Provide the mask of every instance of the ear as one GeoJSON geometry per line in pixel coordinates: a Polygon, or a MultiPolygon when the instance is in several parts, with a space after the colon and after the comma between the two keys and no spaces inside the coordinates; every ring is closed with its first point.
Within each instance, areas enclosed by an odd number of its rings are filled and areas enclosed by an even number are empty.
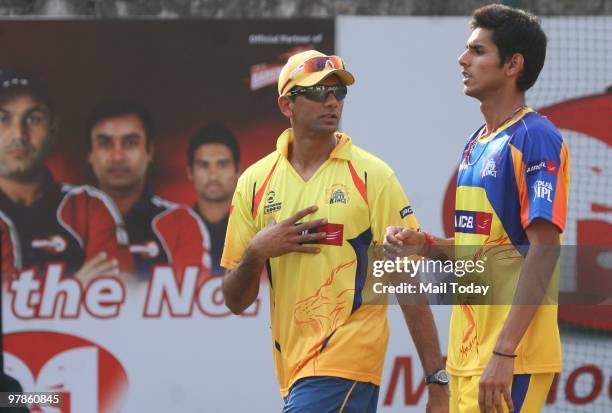
{"type": "Polygon", "coordinates": [[[150,163],[153,159],[154,153],[154,142],[149,140],[147,150],[150,163]]]}
{"type": "Polygon", "coordinates": [[[515,53],[507,60],[506,65],[506,71],[507,75],[512,77],[514,76],[518,77],[524,68],[524,59],[523,55],[519,53],[515,53]]]}
{"type": "Polygon", "coordinates": [[[294,102],[286,96],[279,96],[277,102],[280,110],[283,115],[288,118],[291,118],[292,116],[294,102]]]}

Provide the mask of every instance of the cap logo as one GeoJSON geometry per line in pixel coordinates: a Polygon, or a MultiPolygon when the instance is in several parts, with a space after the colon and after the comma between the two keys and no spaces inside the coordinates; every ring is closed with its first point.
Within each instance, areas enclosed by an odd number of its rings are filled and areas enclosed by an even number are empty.
{"type": "Polygon", "coordinates": [[[28,81],[27,79],[23,79],[13,78],[14,79],[10,79],[3,81],[2,86],[3,87],[5,88],[16,85],[26,86],[28,85],[28,81]]]}

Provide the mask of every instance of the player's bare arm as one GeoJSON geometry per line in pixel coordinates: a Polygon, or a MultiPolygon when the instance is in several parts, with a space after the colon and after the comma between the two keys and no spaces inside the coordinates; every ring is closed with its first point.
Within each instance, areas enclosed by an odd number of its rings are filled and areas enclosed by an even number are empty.
{"type": "Polygon", "coordinates": [[[385,255],[388,257],[402,256],[408,254],[417,254],[428,258],[437,259],[443,258],[448,259],[452,259],[454,255],[454,237],[448,238],[438,238],[424,231],[398,226],[391,226],[386,229],[383,247],[385,251],[385,255]],[[414,251],[406,247],[415,247],[414,251]]]}
{"type": "MultiPolygon", "coordinates": [[[[445,364],[440,351],[440,345],[432,312],[429,305],[425,304],[401,305],[402,312],[413,340],[426,376],[430,375],[437,370],[443,368],[445,364]]],[[[428,385],[428,394],[427,413],[445,413],[449,411],[449,394],[448,385],[434,384],[428,385]]]]}
{"type": "Polygon", "coordinates": [[[271,219],[266,227],[256,234],[247,247],[242,259],[236,267],[226,273],[222,288],[228,308],[235,314],[240,314],[254,302],[259,292],[259,277],[263,270],[266,260],[293,252],[315,254],[319,252],[321,248],[302,244],[326,238],[326,233],[322,232],[309,234],[308,230],[327,223],[327,218],[319,219],[298,223],[304,218],[317,210],[318,206],[311,206],[298,212],[287,219],[277,223],[271,219]]]}
{"type": "Polygon", "coordinates": [[[540,306],[536,304],[542,302],[559,256],[559,230],[554,224],[542,219],[536,219],[526,230],[530,245],[521,273],[516,292],[513,305],[495,346],[495,351],[480,380],[479,397],[480,412],[502,412],[502,397],[510,411],[514,410],[510,392],[513,376],[514,360],[513,356],[518,345],[540,306]]]}

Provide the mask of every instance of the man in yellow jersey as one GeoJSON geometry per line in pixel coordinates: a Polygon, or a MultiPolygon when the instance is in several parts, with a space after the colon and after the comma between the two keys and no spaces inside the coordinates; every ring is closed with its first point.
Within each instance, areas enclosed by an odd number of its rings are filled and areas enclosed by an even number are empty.
{"type": "Polygon", "coordinates": [[[479,100],[485,123],[468,139],[459,168],[457,183],[454,239],[439,239],[423,231],[394,227],[388,229],[384,244],[391,250],[402,244],[424,246],[423,254],[435,258],[448,246],[455,245],[455,254],[471,245],[475,257],[487,257],[486,278],[498,292],[510,299],[492,297],[490,305],[464,304],[454,306],[450,326],[447,367],[451,377],[450,412],[513,412],[529,413],[541,411],[555,373],[561,371],[561,352],[557,318],[557,306],[544,301],[544,289],[553,284],[561,233],[565,228],[569,178],[569,156],[566,144],[552,123],[525,105],[525,91],[534,84],[544,63],[546,47],[546,37],[536,17],[523,11],[500,5],[489,5],[475,11],[471,23],[472,33],[459,60],[462,71],[465,94],[479,100]]]}
{"type": "MultiPolygon", "coordinates": [[[[278,106],[292,125],[278,137],[277,150],[249,167],[239,179],[233,199],[221,265],[229,270],[225,276],[223,286],[226,304],[235,314],[239,314],[255,300],[259,292],[260,276],[265,266],[269,275],[273,353],[276,373],[284,401],[284,412],[342,412],[375,413],[388,336],[387,307],[364,303],[368,246],[382,244],[385,228],[390,225],[402,225],[417,229],[418,225],[407,198],[392,170],[381,160],[354,145],[346,134],[337,131],[347,89],[355,81],[339,57],[310,50],[292,56],[282,70],[278,82],[278,106]]],[[[434,322],[429,307],[425,305],[402,308],[426,372],[431,373],[440,369],[443,363],[434,322]]],[[[433,412],[448,412],[448,386],[434,385],[429,392],[429,409],[433,412]]]]}

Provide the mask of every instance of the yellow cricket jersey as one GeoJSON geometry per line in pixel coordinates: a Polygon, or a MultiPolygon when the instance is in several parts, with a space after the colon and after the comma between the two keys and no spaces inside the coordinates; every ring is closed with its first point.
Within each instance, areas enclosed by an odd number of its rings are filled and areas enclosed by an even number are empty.
{"type": "Polygon", "coordinates": [[[301,222],[327,217],[328,225],[317,230],[327,232],[327,238],[319,242],[321,249],[319,254],[290,253],[267,261],[270,284],[270,303],[272,330],[272,344],[276,373],[283,397],[287,395],[292,384],[301,378],[311,376],[332,376],[379,384],[388,340],[387,306],[363,304],[363,294],[366,282],[368,246],[382,243],[386,226],[399,225],[417,228],[418,224],[406,196],[392,170],[381,160],[352,144],[348,135],[337,133],[338,142],[330,157],[306,183],[288,161],[288,147],[293,138],[291,129],[287,129],[277,140],[277,150],[249,167],[240,177],[233,199],[221,265],[230,270],[238,264],[250,240],[273,219],[278,222],[311,205],[317,205],[319,209],[301,222]]]}
{"type": "MultiPolygon", "coordinates": [[[[455,240],[458,250],[466,251],[468,245],[479,257],[487,257],[486,272],[483,276],[492,284],[492,301],[501,305],[455,305],[451,316],[447,368],[450,373],[457,376],[481,375],[488,362],[509,312],[529,244],[526,229],[534,219],[539,218],[551,222],[562,232],[565,226],[569,187],[569,155],[566,144],[553,124],[527,107],[518,118],[503,125],[495,134],[484,140],[478,140],[480,129],[470,138],[459,169],[456,196],[455,227],[455,240]]],[[[515,374],[547,373],[558,372],[561,368],[561,351],[556,305],[541,305],[516,350],[515,374]]],[[[550,291],[557,287],[554,276],[550,291]]]]}

